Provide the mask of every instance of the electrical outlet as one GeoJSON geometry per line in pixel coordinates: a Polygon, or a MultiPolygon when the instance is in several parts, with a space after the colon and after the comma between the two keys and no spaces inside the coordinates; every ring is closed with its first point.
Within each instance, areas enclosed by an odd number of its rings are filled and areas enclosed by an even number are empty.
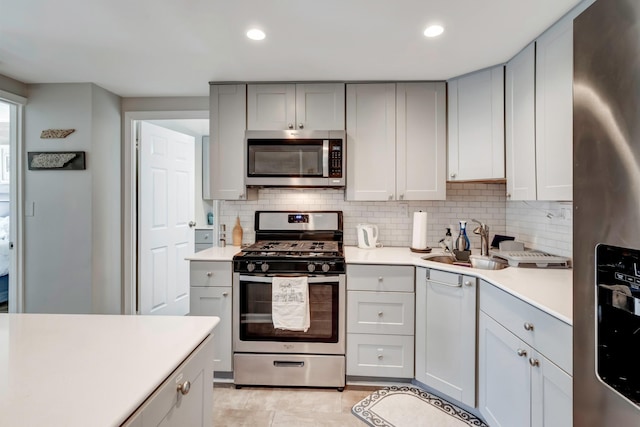
{"type": "Polygon", "coordinates": [[[401,203],[399,204],[400,208],[400,211],[399,216],[405,218],[409,217],[408,204],[409,203],[401,203]]]}

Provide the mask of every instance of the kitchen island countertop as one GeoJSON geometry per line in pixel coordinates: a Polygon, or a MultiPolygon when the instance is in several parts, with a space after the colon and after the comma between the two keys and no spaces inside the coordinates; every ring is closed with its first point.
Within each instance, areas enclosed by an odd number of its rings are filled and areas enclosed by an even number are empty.
{"type": "Polygon", "coordinates": [[[215,317],[37,314],[0,314],[0,424],[18,426],[118,426],[125,421],[212,331],[220,319],[215,317]]]}
{"type": "Polygon", "coordinates": [[[470,275],[484,280],[561,320],[571,326],[573,317],[572,269],[560,268],[538,268],[510,267],[500,270],[486,270],[422,260],[423,256],[442,254],[441,249],[434,249],[431,254],[417,253],[411,252],[409,248],[403,247],[388,247],[372,249],[362,249],[355,247],[347,246],[344,250],[347,264],[368,264],[409,265],[432,268],[439,270],[470,275]]]}

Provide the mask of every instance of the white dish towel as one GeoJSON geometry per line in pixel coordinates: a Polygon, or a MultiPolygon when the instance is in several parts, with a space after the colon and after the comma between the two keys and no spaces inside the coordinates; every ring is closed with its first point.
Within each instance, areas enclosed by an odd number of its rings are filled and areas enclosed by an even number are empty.
{"type": "Polygon", "coordinates": [[[309,301],[308,281],[306,276],[292,277],[281,277],[277,276],[272,278],[272,319],[274,328],[295,331],[302,331],[306,332],[310,326],[310,314],[309,301]]]}

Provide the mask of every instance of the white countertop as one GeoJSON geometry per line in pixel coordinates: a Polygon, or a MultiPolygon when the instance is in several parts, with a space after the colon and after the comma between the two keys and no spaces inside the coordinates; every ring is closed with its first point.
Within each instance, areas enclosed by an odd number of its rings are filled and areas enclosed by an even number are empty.
{"type": "Polygon", "coordinates": [[[225,247],[212,247],[195,253],[185,258],[191,261],[231,261],[234,255],[241,251],[241,247],[229,245],[225,247]]]}
{"type": "Polygon", "coordinates": [[[0,314],[0,426],[120,426],[144,401],[212,331],[219,321],[218,317],[85,315],[0,314]]]}
{"type": "Polygon", "coordinates": [[[434,268],[439,270],[465,274],[481,278],[503,290],[571,325],[573,317],[572,269],[544,268],[531,268],[511,267],[500,270],[484,270],[423,260],[422,257],[442,253],[441,249],[434,249],[432,254],[412,253],[409,248],[393,247],[370,249],[363,249],[347,246],[344,251],[347,264],[370,264],[409,265],[434,268]]]}

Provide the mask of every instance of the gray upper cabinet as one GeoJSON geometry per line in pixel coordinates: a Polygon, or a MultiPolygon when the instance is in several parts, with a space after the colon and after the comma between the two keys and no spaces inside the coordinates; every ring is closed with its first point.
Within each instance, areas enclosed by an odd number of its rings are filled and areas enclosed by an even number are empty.
{"type": "Polygon", "coordinates": [[[535,113],[535,42],[531,44],[506,64],[505,101],[505,142],[507,177],[507,198],[511,200],[536,200],[536,166],[535,113]]]}
{"type": "Polygon", "coordinates": [[[341,83],[291,84],[248,84],[247,101],[247,129],[252,130],[343,130],[345,126],[345,85],[341,83]]]}
{"type": "Polygon", "coordinates": [[[448,181],[455,181],[505,179],[504,160],[504,67],[500,65],[489,69],[483,70],[449,80],[448,87],[448,181]]]}
{"type": "Polygon", "coordinates": [[[209,162],[208,166],[202,169],[209,171],[209,186],[204,186],[203,195],[204,199],[244,200],[248,199],[246,188],[244,184],[244,170],[243,166],[245,157],[244,142],[246,123],[246,85],[241,84],[237,85],[210,85],[210,136],[208,156],[203,160],[209,162]]]}

